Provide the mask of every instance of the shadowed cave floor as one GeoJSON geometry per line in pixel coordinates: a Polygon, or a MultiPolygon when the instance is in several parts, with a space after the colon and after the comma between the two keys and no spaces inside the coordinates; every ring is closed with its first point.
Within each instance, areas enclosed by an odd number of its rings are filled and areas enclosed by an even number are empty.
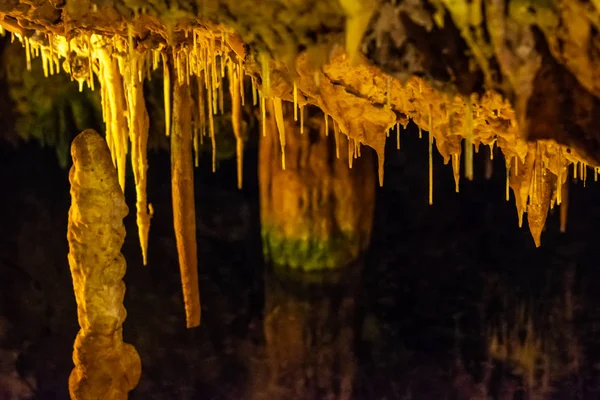
{"type": "MultiPolygon", "coordinates": [[[[386,160],[386,184],[378,192],[372,247],[360,266],[362,275],[353,283],[342,282],[330,291],[334,304],[342,293],[356,302],[352,341],[336,351],[355,359],[353,399],[477,399],[477,383],[483,379],[486,328],[511,318],[520,304],[532,304],[538,329],[554,349],[551,357],[556,370],[570,371],[574,361],[567,349],[577,347],[579,372],[564,374],[553,382],[554,393],[544,397],[559,399],[600,399],[599,369],[600,365],[600,271],[595,267],[600,257],[600,184],[571,184],[568,233],[558,233],[558,212],[550,216],[540,250],[535,248],[526,226],[519,230],[513,201],[504,201],[504,160],[496,155],[492,181],[482,178],[487,148],[476,156],[476,182],[461,182],[461,193],[455,195],[451,169],[435,155],[434,207],[427,206],[427,139],[418,140],[414,131],[404,134],[401,151],[396,151],[394,140],[390,138],[386,160]],[[548,316],[563,305],[565,276],[574,276],[573,292],[575,316],[571,324],[562,324],[548,316]]],[[[275,275],[267,272],[261,256],[256,173],[256,143],[247,150],[244,190],[235,189],[235,161],[223,162],[213,176],[206,157],[196,174],[199,266],[203,318],[201,328],[187,331],[185,325],[170,207],[169,158],[167,153],[150,155],[148,197],[157,211],[151,227],[149,267],[142,267],[135,226],[132,178],[127,182],[130,213],[125,222],[128,234],[123,250],[128,262],[125,339],[136,347],[143,361],[142,379],[130,399],[199,399],[294,398],[294,387],[272,389],[264,384],[269,342],[265,337],[265,294],[275,301],[289,301],[278,288],[275,275]]],[[[66,171],[59,168],[52,151],[25,144],[18,151],[1,144],[0,275],[0,399],[9,398],[6,387],[32,392],[36,399],[68,399],[67,379],[70,372],[72,345],[78,328],[67,258],[66,224],[70,198],[66,171]]],[[[486,385],[494,398],[525,398],[521,392],[509,397],[501,389],[522,384],[517,372],[506,363],[493,362],[494,372],[486,385]]],[[[301,284],[291,294],[310,304],[320,304],[318,291],[304,293],[301,284]]],[[[314,387],[302,398],[335,398],[314,387]]],[[[340,367],[332,366],[330,371],[313,371],[311,376],[335,376],[340,367]]],[[[317,315],[324,310],[311,310],[308,315],[317,315]]]]}

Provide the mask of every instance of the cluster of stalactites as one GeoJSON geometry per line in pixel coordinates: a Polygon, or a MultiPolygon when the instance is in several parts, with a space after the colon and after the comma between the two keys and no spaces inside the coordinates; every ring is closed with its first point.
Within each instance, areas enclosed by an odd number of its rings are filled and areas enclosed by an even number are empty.
{"type": "MultiPolygon", "coordinates": [[[[473,154],[479,152],[481,146],[488,146],[489,161],[486,166],[485,176],[489,179],[492,173],[492,163],[496,146],[504,153],[506,169],[506,200],[509,200],[511,187],[514,194],[518,217],[518,225],[522,226],[524,213],[527,213],[528,225],[536,245],[541,246],[541,234],[544,229],[548,212],[557,205],[561,205],[560,220],[561,231],[565,232],[568,200],[567,195],[569,170],[572,166],[573,177],[586,183],[588,170],[592,169],[595,182],[598,178],[599,167],[587,165],[574,150],[550,140],[527,142],[520,137],[514,114],[509,105],[496,94],[490,92],[478,100],[474,95],[470,98],[450,97],[439,102],[430,102],[429,106],[410,111],[410,106],[402,109],[407,110],[405,119],[396,122],[396,126],[388,131],[387,138],[395,130],[397,146],[400,150],[400,124],[405,127],[412,117],[419,126],[419,137],[423,134],[422,128],[426,129],[429,145],[429,204],[433,204],[433,144],[435,143],[446,164],[451,161],[455,182],[456,192],[458,192],[461,173],[461,155],[465,154],[462,169],[465,178],[472,180],[474,176],[473,154]]],[[[407,96],[406,102],[412,103],[409,97],[439,98],[440,96],[419,78],[413,78],[403,88],[408,92],[412,92],[412,96],[407,96]]],[[[392,101],[388,98],[385,103],[391,106],[392,101]]]]}
{"type": "MultiPolygon", "coordinates": [[[[181,121],[176,121],[178,112],[173,106],[186,102],[178,98],[186,92],[178,89],[185,85],[194,96],[190,120],[193,134],[189,135],[194,152],[194,164],[198,167],[199,147],[208,136],[212,145],[212,170],[216,170],[215,114],[224,113],[226,82],[229,87],[232,127],[235,136],[238,174],[238,188],[242,187],[243,175],[242,171],[244,143],[242,128],[242,108],[245,103],[244,79],[245,75],[243,59],[227,45],[228,33],[224,31],[212,34],[198,30],[185,31],[186,38],[192,37],[186,43],[139,51],[130,25],[127,38],[94,34],[80,34],[70,39],[49,33],[44,36],[29,37],[13,34],[24,46],[29,70],[32,58],[41,57],[45,77],[64,71],[79,83],[80,92],[87,85],[89,89],[95,90],[95,77],[100,84],[103,117],[106,127],[106,139],[121,188],[125,190],[127,159],[130,152],[136,187],[137,223],[144,265],[147,261],[149,225],[153,210],[146,197],[147,171],[147,149],[149,121],[143,94],[143,81],[151,78],[151,73],[162,66],[163,74],[166,136],[171,136],[172,131],[182,130],[181,121]]],[[[281,100],[267,96],[269,79],[266,71],[266,85],[259,91],[255,78],[251,79],[253,105],[259,105],[264,116],[266,98],[273,101],[278,121],[282,121],[281,100]]],[[[178,235],[178,248],[195,248],[195,235],[175,222],[175,233],[187,232],[187,235],[178,235]]],[[[197,278],[181,275],[184,286],[184,299],[197,299],[197,278]]],[[[193,202],[179,201],[183,196],[173,196],[174,213],[194,216],[193,202]]],[[[197,326],[199,322],[199,300],[195,304],[186,304],[189,326],[197,326]]],[[[180,170],[175,163],[171,173],[193,186],[193,181],[180,174],[180,170]]],[[[191,273],[195,265],[179,265],[183,274],[191,273]]],[[[180,262],[190,263],[189,257],[180,257],[180,262]]],[[[279,134],[284,137],[283,128],[279,134]]]]}
{"type": "MultiPolygon", "coordinates": [[[[216,169],[215,115],[224,112],[225,82],[229,83],[232,125],[235,136],[238,171],[238,187],[242,187],[242,170],[243,160],[242,107],[245,102],[244,77],[244,60],[228,46],[228,31],[210,32],[191,29],[185,32],[186,43],[138,52],[130,26],[128,38],[81,34],[69,40],[57,35],[47,34],[45,38],[16,36],[25,46],[28,67],[33,57],[41,57],[46,76],[63,69],[79,82],[81,90],[86,83],[93,91],[95,74],[101,83],[103,112],[108,142],[121,186],[125,186],[125,166],[130,142],[136,182],[139,232],[145,263],[147,255],[147,238],[152,207],[146,204],[146,147],[148,130],[147,115],[143,99],[142,82],[162,65],[163,70],[166,135],[171,133],[174,84],[191,86],[195,105],[192,112],[192,139],[197,167],[199,146],[207,136],[212,144],[212,169],[216,169]]],[[[429,203],[433,204],[433,144],[447,163],[451,161],[457,192],[459,187],[461,164],[464,176],[469,180],[473,179],[473,155],[482,144],[489,146],[491,158],[496,146],[505,154],[507,169],[507,198],[510,186],[515,194],[520,226],[525,211],[537,245],[548,209],[563,202],[568,167],[573,164],[575,173],[586,179],[587,167],[574,152],[552,142],[540,142],[534,146],[521,139],[512,107],[496,93],[487,93],[480,98],[442,95],[417,76],[403,83],[384,75],[385,98],[381,102],[390,110],[401,111],[402,118],[392,122],[387,129],[394,129],[400,149],[400,125],[405,126],[411,120],[428,132],[429,150],[429,203]]],[[[267,104],[274,113],[280,139],[282,168],[285,168],[285,135],[282,99],[271,93],[271,73],[273,66],[267,56],[259,55],[262,84],[259,91],[255,77],[251,77],[253,105],[260,107],[264,132],[267,104]]],[[[293,82],[294,119],[299,121],[301,134],[304,126],[303,107],[309,99],[299,95],[298,82],[293,82]]],[[[360,153],[361,140],[349,136],[349,168],[360,153]]],[[[344,122],[332,116],[334,134],[347,133],[344,122]]],[[[378,149],[380,183],[383,183],[383,152],[378,149]]],[[[382,78],[380,74],[372,79],[375,85],[382,78]]],[[[315,84],[319,85],[319,74],[315,72],[315,84]]],[[[329,117],[325,108],[326,133],[329,117]]]]}

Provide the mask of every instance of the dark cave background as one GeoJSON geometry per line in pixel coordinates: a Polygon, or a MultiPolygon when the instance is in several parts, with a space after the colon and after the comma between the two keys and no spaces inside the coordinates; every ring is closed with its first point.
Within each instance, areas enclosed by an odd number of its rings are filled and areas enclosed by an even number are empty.
{"type": "MultiPolygon", "coordinates": [[[[397,152],[394,133],[387,142],[384,188],[378,188],[372,244],[364,258],[341,280],[322,286],[295,281],[287,294],[287,283],[263,262],[260,238],[257,171],[257,132],[253,132],[244,157],[244,189],[236,189],[235,159],[220,160],[216,174],[210,173],[210,157],[203,157],[195,175],[202,324],[199,329],[186,330],[175,241],[172,224],[169,153],[163,150],[150,151],[148,198],[155,210],[150,233],[149,266],[142,267],[135,222],[135,195],[132,174],[128,176],[126,197],[131,211],[125,221],[128,234],[123,249],[127,264],[125,305],[129,314],[124,326],[125,340],[135,346],[142,359],[142,378],[131,399],[338,398],[310,376],[339,378],[339,366],[305,375],[305,386],[316,385],[294,398],[294,385],[281,392],[272,392],[264,385],[268,356],[265,323],[266,298],[312,305],[306,320],[323,314],[323,304],[332,306],[349,297],[355,305],[349,328],[353,338],[335,351],[354,357],[353,399],[471,399],[485,368],[486,329],[508,320],[523,304],[534,317],[536,328],[551,344],[558,369],[569,370],[564,350],[574,341],[582,354],[580,369],[554,379],[552,399],[600,399],[600,271],[596,268],[600,257],[600,187],[589,173],[587,184],[571,179],[568,232],[560,234],[557,208],[549,216],[541,247],[536,249],[527,227],[518,228],[515,200],[505,201],[505,169],[502,154],[495,152],[492,180],[484,179],[488,149],[484,147],[475,157],[475,181],[461,180],[460,194],[455,193],[452,171],[434,151],[434,205],[427,205],[428,178],[427,135],[420,139],[414,125],[402,132],[402,149],[397,152]],[[567,327],[554,317],[554,310],[563,303],[565,280],[574,275],[575,317],[567,327]]],[[[0,393],[0,398],[67,399],[72,347],[78,327],[75,302],[67,258],[67,215],[70,203],[67,169],[60,167],[54,146],[43,147],[36,141],[0,140],[0,393]]],[[[504,399],[503,388],[524,383],[513,366],[495,361],[488,394],[504,399]]],[[[5,139],[17,137],[6,80],[0,78],[0,117],[5,139]]],[[[149,105],[152,121],[161,121],[163,116],[149,105]]],[[[526,398],[520,391],[513,398],[526,398]]],[[[65,132],[72,138],[77,130],[65,132]]]]}

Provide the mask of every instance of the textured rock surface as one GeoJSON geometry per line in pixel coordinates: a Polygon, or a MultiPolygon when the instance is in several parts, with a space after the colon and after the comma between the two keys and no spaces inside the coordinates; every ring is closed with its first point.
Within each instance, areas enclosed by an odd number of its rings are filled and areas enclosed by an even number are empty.
{"type": "Polygon", "coordinates": [[[125,236],[124,218],[128,212],[123,193],[120,189],[107,144],[94,130],[87,130],[77,136],[72,145],[73,166],[69,176],[72,202],[69,214],[68,237],[69,245],[69,260],[76,299],[80,330],[75,341],[73,359],[75,366],[69,378],[69,389],[72,399],[126,399],[129,391],[137,385],[141,372],[141,363],[138,353],[132,345],[122,342],[122,326],[127,314],[123,304],[125,285],[122,280],[126,269],[126,262],[121,252],[125,236]]]}

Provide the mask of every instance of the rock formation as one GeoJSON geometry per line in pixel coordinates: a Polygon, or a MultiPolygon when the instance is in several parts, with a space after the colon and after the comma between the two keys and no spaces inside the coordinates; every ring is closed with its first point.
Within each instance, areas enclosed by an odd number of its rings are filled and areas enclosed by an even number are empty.
{"type": "Polygon", "coordinates": [[[141,359],[133,346],[123,342],[122,331],[126,313],[123,303],[125,285],[122,280],[126,269],[126,262],[120,251],[125,237],[125,229],[122,221],[128,212],[123,193],[119,186],[116,174],[106,142],[95,131],[87,130],[77,136],[72,145],[73,166],[69,175],[72,203],[69,213],[68,238],[70,251],[68,256],[76,299],[80,330],[75,341],[73,359],[75,366],[69,378],[69,389],[72,399],[84,400],[93,399],[126,399],[129,393],[138,383],[141,372],[141,359]]]}

